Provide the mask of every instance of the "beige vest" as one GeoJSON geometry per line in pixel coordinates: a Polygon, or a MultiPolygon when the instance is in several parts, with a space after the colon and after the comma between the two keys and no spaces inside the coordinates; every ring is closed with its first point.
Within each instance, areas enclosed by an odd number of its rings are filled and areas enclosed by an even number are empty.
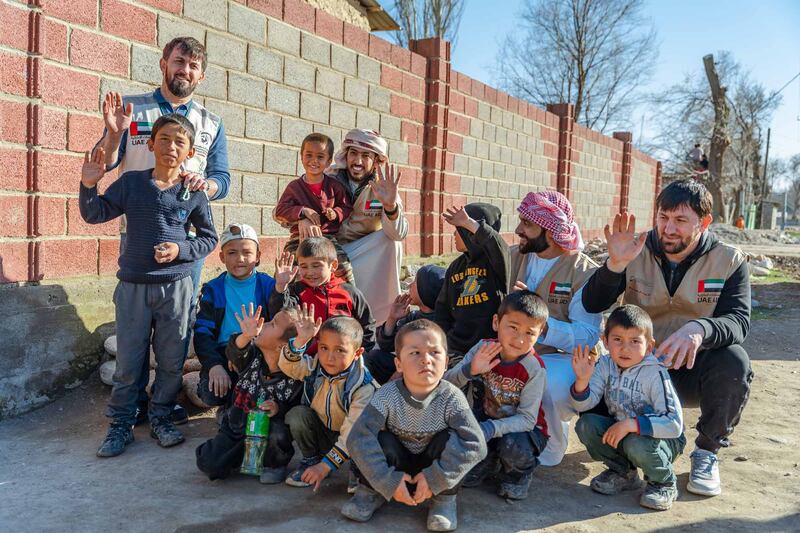
{"type": "Polygon", "coordinates": [[[740,250],[726,244],[719,243],[692,265],[686,273],[674,295],[670,297],[659,262],[646,246],[642,252],[626,269],[626,289],[623,296],[623,303],[640,306],[650,315],[654,326],[654,335],[657,345],[690,320],[712,316],[724,283],[744,263],[745,257],[740,250]]]}
{"type": "MultiPolygon", "coordinates": [[[[584,254],[580,253],[565,253],[554,264],[536,288],[529,288],[546,302],[550,317],[558,321],[569,322],[569,306],[575,293],[587,282],[598,266],[594,261],[584,254]]],[[[516,281],[525,281],[529,260],[531,254],[520,254],[517,246],[513,246],[510,251],[511,264],[510,289],[516,281]]],[[[535,347],[536,352],[540,354],[555,353],[560,351],[553,347],[538,343],[535,347]]]]}
{"type": "Polygon", "coordinates": [[[350,215],[341,225],[336,238],[342,243],[348,243],[367,235],[382,229],[382,220],[383,208],[381,203],[375,197],[371,187],[366,186],[359,194],[354,203],[353,209],[350,215]]]}

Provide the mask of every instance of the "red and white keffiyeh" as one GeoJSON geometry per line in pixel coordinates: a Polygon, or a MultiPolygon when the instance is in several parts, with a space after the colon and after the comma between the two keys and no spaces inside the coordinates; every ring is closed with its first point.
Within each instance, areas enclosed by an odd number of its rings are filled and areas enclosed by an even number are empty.
{"type": "Polygon", "coordinates": [[[523,218],[540,226],[545,229],[550,231],[554,242],[566,250],[578,250],[583,249],[584,245],[578,225],[574,220],[574,212],[569,200],[561,193],[555,191],[529,192],[518,207],[518,211],[523,218]]]}
{"type": "Polygon", "coordinates": [[[325,171],[334,173],[338,170],[347,168],[347,162],[346,158],[347,150],[352,147],[362,150],[369,150],[377,155],[377,163],[381,164],[385,163],[388,158],[387,154],[388,150],[388,143],[379,133],[371,130],[359,129],[352,129],[346,135],[339,150],[335,153],[333,164],[325,171]]]}

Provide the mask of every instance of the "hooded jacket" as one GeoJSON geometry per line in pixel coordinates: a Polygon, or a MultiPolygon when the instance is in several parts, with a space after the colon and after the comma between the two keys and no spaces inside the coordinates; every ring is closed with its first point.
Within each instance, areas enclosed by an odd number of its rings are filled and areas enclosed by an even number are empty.
{"type": "Polygon", "coordinates": [[[576,394],[574,385],[570,388],[572,405],[579,412],[587,411],[604,399],[610,414],[618,421],[635,417],[641,435],[657,438],[677,438],[683,433],[683,421],[680,401],[669,376],[668,370],[660,364],[654,355],[648,354],[640,363],[626,369],[620,369],[609,355],[603,355],[596,364],[588,388],[580,394],[576,394]]]}
{"type": "Polygon", "coordinates": [[[448,352],[464,354],[481,339],[494,337],[491,320],[506,293],[509,274],[509,247],[500,235],[501,223],[501,211],[491,204],[474,203],[464,207],[470,217],[479,223],[478,230],[473,234],[463,228],[457,229],[468,250],[452,262],[446,271],[444,285],[437,299],[435,309],[436,322],[447,334],[448,352]]]}

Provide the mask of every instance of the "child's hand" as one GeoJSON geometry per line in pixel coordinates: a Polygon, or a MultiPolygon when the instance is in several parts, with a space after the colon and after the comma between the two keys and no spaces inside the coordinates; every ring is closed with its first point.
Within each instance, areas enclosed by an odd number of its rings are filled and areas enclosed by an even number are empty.
{"type": "Polygon", "coordinates": [[[285,252],[275,261],[275,276],[274,276],[276,283],[275,290],[279,293],[285,292],[287,286],[296,277],[299,267],[297,266],[293,266],[295,258],[291,253],[285,252]]]}
{"type": "Polygon", "coordinates": [[[502,345],[498,342],[484,342],[474,356],[470,364],[470,373],[475,376],[488,372],[500,363],[500,359],[498,356],[502,350],[502,345]]]}
{"type": "Polygon", "coordinates": [[[224,397],[226,395],[232,384],[230,376],[222,365],[218,364],[211,368],[209,372],[209,380],[208,389],[216,396],[220,398],[224,397]]]}
{"type": "Polygon", "coordinates": [[[318,490],[322,482],[329,474],[331,470],[329,466],[324,461],[317,464],[306,469],[301,476],[301,480],[312,485],[315,493],[318,490]]]}
{"type": "Polygon", "coordinates": [[[328,220],[332,221],[336,219],[337,218],[337,214],[335,210],[330,207],[325,210],[325,216],[328,220]]]}
{"type": "Polygon", "coordinates": [[[105,152],[102,147],[98,147],[92,155],[88,150],[85,154],[81,175],[81,183],[87,188],[92,188],[96,186],[105,173],[105,152]]]}
{"type": "Polygon", "coordinates": [[[621,442],[628,434],[637,432],[638,426],[635,419],[629,418],[615,423],[604,433],[602,442],[614,448],[617,448],[621,442]]]}
{"type": "Polygon", "coordinates": [[[318,226],[321,225],[321,221],[319,213],[308,207],[302,208],[302,213],[307,220],[318,226]]]}
{"type": "Polygon", "coordinates": [[[424,472],[420,472],[412,478],[412,482],[416,483],[416,487],[413,499],[416,504],[422,504],[426,499],[432,498],[433,494],[423,473],[424,472]]]}
{"type": "Polygon", "coordinates": [[[442,215],[446,222],[456,227],[463,227],[471,233],[475,233],[479,226],[477,222],[468,215],[464,207],[458,207],[453,206],[448,208],[442,215]]]}
{"type": "Polygon", "coordinates": [[[414,483],[414,479],[409,475],[404,473],[402,478],[392,496],[395,501],[411,506],[416,506],[417,502],[411,496],[408,490],[408,483],[414,483]]]}
{"type": "Polygon", "coordinates": [[[157,263],[169,263],[173,261],[177,258],[180,249],[176,243],[168,242],[163,242],[154,246],[155,252],[154,256],[157,263]]]}
{"type": "Polygon", "coordinates": [[[265,319],[261,316],[262,308],[260,305],[254,310],[254,305],[251,301],[249,305],[249,309],[245,309],[245,305],[241,305],[241,317],[238,313],[234,313],[235,318],[239,325],[241,330],[241,336],[245,337],[249,341],[255,338],[260,334],[264,324],[265,319]]]}
{"type": "Polygon", "coordinates": [[[314,313],[315,309],[313,304],[309,307],[306,303],[302,303],[302,308],[298,308],[299,316],[294,322],[295,327],[297,331],[297,335],[295,339],[295,348],[303,346],[316,336],[322,324],[322,318],[315,318],[314,313]]]}
{"type": "Polygon", "coordinates": [[[267,412],[268,416],[273,417],[277,415],[279,411],[279,407],[277,403],[273,400],[266,400],[259,405],[259,409],[263,411],[267,412]]]}
{"type": "Polygon", "coordinates": [[[386,321],[395,324],[400,319],[408,315],[410,310],[410,306],[411,298],[409,293],[402,293],[396,297],[390,308],[389,313],[386,321]]]}
{"type": "MultiPolygon", "coordinates": [[[[576,346],[573,351],[572,363],[572,367],[576,377],[576,383],[579,382],[583,384],[588,383],[594,371],[597,359],[591,354],[591,347],[587,345],[585,346],[576,346]]],[[[585,388],[576,392],[582,392],[585,388]]]]}

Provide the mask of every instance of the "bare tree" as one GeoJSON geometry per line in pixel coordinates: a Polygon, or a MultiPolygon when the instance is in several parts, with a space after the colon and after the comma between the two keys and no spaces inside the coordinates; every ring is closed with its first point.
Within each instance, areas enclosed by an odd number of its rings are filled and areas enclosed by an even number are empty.
{"type": "Polygon", "coordinates": [[[787,191],[789,198],[789,204],[792,208],[794,221],[798,221],[798,217],[800,216],[800,152],[791,157],[787,165],[787,176],[789,180],[788,190],[787,191]]]}
{"type": "Polygon", "coordinates": [[[451,48],[455,47],[459,27],[465,4],[464,0],[394,0],[394,15],[398,19],[401,29],[395,33],[395,38],[398,44],[407,48],[409,41],[419,39],[433,37],[443,38],[451,43],[451,48]]]}
{"type": "Polygon", "coordinates": [[[526,0],[521,17],[521,28],[507,37],[498,57],[498,75],[500,86],[511,94],[541,106],[554,103],[573,103],[577,119],[583,125],[602,131],[629,125],[632,107],[636,105],[639,90],[649,79],[657,54],[656,33],[653,24],[642,16],[643,0],[526,0]]]}

